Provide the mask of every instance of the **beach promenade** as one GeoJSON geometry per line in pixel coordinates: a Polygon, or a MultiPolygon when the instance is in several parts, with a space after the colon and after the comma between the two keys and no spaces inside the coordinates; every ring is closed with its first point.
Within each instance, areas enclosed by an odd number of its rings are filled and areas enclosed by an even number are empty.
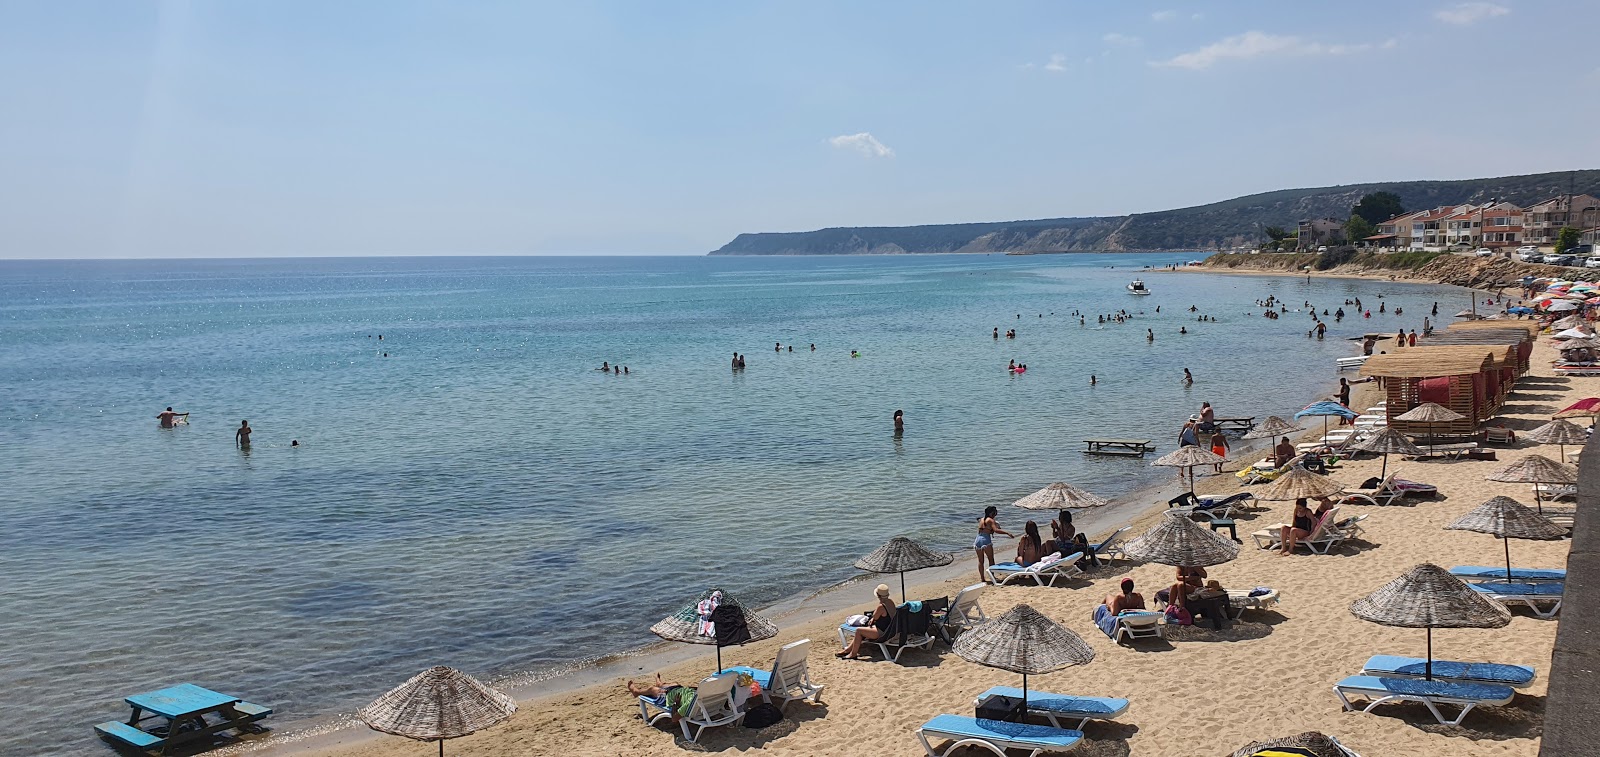
{"type": "MultiPolygon", "coordinates": [[[[1077,755],[1225,755],[1249,742],[1315,730],[1334,735],[1362,755],[1534,755],[1539,752],[1550,664],[1558,623],[1515,610],[1510,626],[1493,630],[1435,630],[1433,637],[1436,658],[1532,665],[1539,677],[1507,706],[1475,709],[1459,727],[1439,726],[1422,705],[1384,705],[1373,713],[1343,712],[1331,687],[1375,654],[1422,656],[1423,631],[1374,625],[1354,617],[1347,607],[1418,563],[1492,565],[1501,559],[1501,545],[1491,535],[1443,529],[1446,524],[1498,494],[1534,503],[1529,485],[1486,482],[1487,474],[1531,453],[1554,457],[1555,449],[1525,444],[1496,448],[1497,461],[1389,461],[1402,477],[1437,485],[1439,495],[1386,507],[1346,505],[1344,514],[1366,514],[1365,534],[1327,556],[1257,551],[1247,534],[1287,518],[1290,503],[1262,503],[1238,519],[1245,546],[1238,558],[1209,572],[1229,588],[1274,587],[1282,596],[1274,611],[1252,612],[1223,633],[1194,627],[1177,630],[1165,641],[1118,647],[1089,621],[1093,608],[1127,576],[1148,597],[1173,581],[1173,568],[1120,561],[1060,588],[990,587],[981,603],[991,617],[1026,602],[1091,644],[1096,658],[1087,666],[1029,678],[1030,687],[1041,692],[1128,698],[1131,708],[1114,722],[1090,722],[1077,755]]],[[[531,700],[505,725],[450,743],[451,754],[491,757],[537,754],[590,755],[671,755],[692,751],[785,755],[922,754],[914,730],[936,714],[971,714],[974,697],[994,685],[1016,685],[1016,676],[966,662],[941,644],[928,652],[907,652],[901,663],[835,660],[836,627],[844,615],[833,611],[793,625],[769,641],[723,650],[726,663],[768,666],[778,646],[804,637],[814,640],[809,662],[813,679],[826,687],[822,704],[790,703],[785,722],[760,730],[732,727],[709,730],[696,745],[643,723],[620,678],[577,691],[531,700]]],[[[1555,377],[1549,367],[1555,351],[1540,341],[1527,374],[1499,416],[1515,429],[1532,428],[1569,403],[1600,390],[1582,377],[1555,377]]],[[[271,749],[326,757],[433,754],[435,747],[348,729],[306,744],[271,749]]],[[[1516,565],[1565,568],[1570,541],[1515,541],[1510,547],[1516,565]]],[[[958,579],[911,586],[912,598],[951,596],[977,578],[969,557],[958,579]]],[[[1342,462],[1330,475],[1352,486],[1379,473],[1378,458],[1342,462]]],[[[711,670],[710,652],[660,671],[670,679],[692,682],[711,670]]],[[[1232,472],[1260,457],[1231,460],[1224,475],[1200,478],[1201,492],[1240,491],[1232,472]]],[[[1156,523],[1165,504],[1156,504],[1133,523],[1136,534],[1156,523]]],[[[857,606],[871,605],[871,580],[836,590],[858,594],[857,606]]],[[[1352,404],[1360,409],[1377,401],[1374,385],[1362,384],[1352,404]]],[[[1025,520],[1023,511],[1001,511],[1008,528],[1025,520]]],[[[995,551],[1007,557],[1015,542],[1000,539],[995,551]]]]}

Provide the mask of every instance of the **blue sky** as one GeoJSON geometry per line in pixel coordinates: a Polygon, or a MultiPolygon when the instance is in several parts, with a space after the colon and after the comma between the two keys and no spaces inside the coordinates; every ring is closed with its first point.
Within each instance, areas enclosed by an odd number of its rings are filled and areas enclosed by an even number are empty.
{"type": "Polygon", "coordinates": [[[1101,2],[505,3],[0,0],[0,258],[437,254],[706,253],[740,232],[1118,214],[1199,204],[1257,191],[1364,181],[1485,176],[1600,167],[1600,64],[1593,55],[1600,3],[1516,2],[1165,3],[1101,2]]]}

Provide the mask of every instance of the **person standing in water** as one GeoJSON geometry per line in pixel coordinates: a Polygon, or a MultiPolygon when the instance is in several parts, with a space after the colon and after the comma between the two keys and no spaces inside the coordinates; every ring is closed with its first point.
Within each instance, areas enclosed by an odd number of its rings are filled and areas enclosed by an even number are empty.
{"type": "Polygon", "coordinates": [[[896,437],[902,436],[904,432],[903,410],[897,409],[893,415],[894,433],[896,437]]]}
{"type": "Polygon", "coordinates": [[[188,413],[178,413],[174,411],[173,407],[170,406],[156,416],[157,417],[160,428],[174,428],[179,417],[187,419],[188,413]]]}
{"type": "Polygon", "coordinates": [[[1182,383],[1186,386],[1192,385],[1194,383],[1194,379],[1189,369],[1185,368],[1183,370],[1183,376],[1182,383]]]}
{"type": "Polygon", "coordinates": [[[995,534],[1000,534],[1010,537],[1014,536],[999,527],[996,520],[998,509],[994,506],[987,506],[978,525],[978,534],[974,543],[974,548],[978,556],[978,568],[981,582],[988,583],[989,578],[986,572],[985,559],[989,565],[995,564],[995,559],[993,547],[993,538],[995,534]]]}
{"type": "Polygon", "coordinates": [[[241,449],[247,449],[251,447],[250,436],[253,430],[249,425],[247,420],[242,420],[241,425],[236,431],[236,446],[241,449]]]}
{"type": "MultiPolygon", "coordinates": [[[[1209,441],[1210,447],[1212,452],[1220,457],[1226,457],[1229,447],[1228,441],[1220,429],[1215,429],[1211,435],[1209,441]]],[[[1224,465],[1220,462],[1216,464],[1216,472],[1220,474],[1224,465]]]]}

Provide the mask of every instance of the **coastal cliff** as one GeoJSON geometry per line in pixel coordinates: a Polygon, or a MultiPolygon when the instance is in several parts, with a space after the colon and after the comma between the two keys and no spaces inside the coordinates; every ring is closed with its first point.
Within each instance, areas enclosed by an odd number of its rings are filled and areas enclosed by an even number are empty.
{"type": "Polygon", "coordinates": [[[1584,276],[1581,270],[1567,267],[1523,263],[1504,257],[1481,258],[1469,255],[1426,252],[1385,253],[1336,251],[1327,253],[1218,253],[1203,260],[1199,270],[1302,274],[1308,265],[1317,274],[1434,282],[1476,288],[1491,288],[1517,285],[1524,276],[1549,277],[1584,276]]]}

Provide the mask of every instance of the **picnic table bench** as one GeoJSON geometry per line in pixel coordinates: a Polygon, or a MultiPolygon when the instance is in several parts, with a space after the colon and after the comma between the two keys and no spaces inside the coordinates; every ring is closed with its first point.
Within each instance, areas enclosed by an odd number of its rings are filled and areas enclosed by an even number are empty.
{"type": "Polygon", "coordinates": [[[159,690],[127,697],[124,701],[132,707],[132,713],[127,721],[109,721],[95,726],[95,731],[105,740],[155,754],[162,754],[170,747],[209,737],[224,731],[237,729],[241,732],[262,732],[262,728],[253,724],[272,713],[272,709],[192,684],[185,683],[159,690]],[[143,728],[140,723],[151,720],[159,722],[143,728]]]}
{"type": "Polygon", "coordinates": [[[1225,431],[1233,431],[1242,433],[1248,431],[1255,425],[1255,421],[1254,417],[1239,417],[1219,418],[1221,417],[1212,419],[1218,428],[1225,431]]]}
{"type": "Polygon", "coordinates": [[[1147,452],[1155,451],[1150,439],[1122,439],[1092,438],[1082,440],[1087,444],[1086,454],[1130,456],[1142,457],[1147,452]]]}

